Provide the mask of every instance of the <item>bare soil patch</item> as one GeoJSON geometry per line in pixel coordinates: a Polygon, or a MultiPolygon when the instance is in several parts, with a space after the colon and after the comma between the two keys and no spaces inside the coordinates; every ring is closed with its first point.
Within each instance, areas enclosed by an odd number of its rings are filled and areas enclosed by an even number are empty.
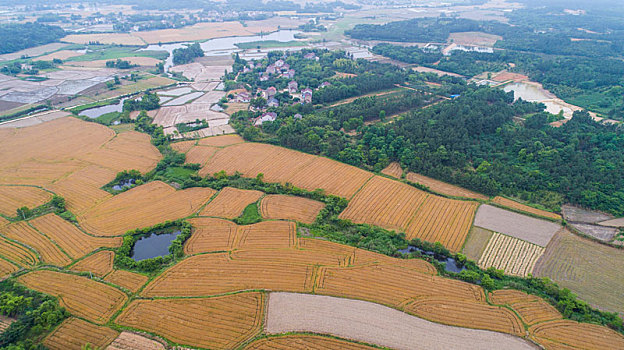
{"type": "Polygon", "coordinates": [[[480,259],[493,233],[491,231],[478,227],[473,226],[467,238],[462,251],[470,260],[477,261],[480,259]]]}
{"type": "Polygon", "coordinates": [[[493,47],[498,40],[502,40],[501,36],[489,34],[481,32],[456,32],[454,33],[450,33],[449,37],[449,41],[459,45],[471,45],[478,46],[493,47]]]}

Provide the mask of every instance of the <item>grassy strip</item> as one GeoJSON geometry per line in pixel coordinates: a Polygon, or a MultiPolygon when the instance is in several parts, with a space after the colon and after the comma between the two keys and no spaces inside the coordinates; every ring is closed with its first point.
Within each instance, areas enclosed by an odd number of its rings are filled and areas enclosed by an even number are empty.
{"type": "Polygon", "coordinates": [[[241,225],[247,225],[256,223],[262,221],[262,218],[259,212],[257,203],[252,203],[246,207],[240,217],[236,218],[233,220],[236,224],[241,225]]]}

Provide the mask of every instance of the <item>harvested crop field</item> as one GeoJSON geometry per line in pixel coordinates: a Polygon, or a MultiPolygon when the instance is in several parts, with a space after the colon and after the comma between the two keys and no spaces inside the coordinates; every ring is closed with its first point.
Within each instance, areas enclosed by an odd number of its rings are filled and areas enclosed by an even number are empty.
{"type": "Polygon", "coordinates": [[[506,308],[479,303],[434,298],[430,299],[417,300],[405,306],[404,310],[409,313],[434,322],[460,327],[488,330],[511,334],[518,336],[523,336],[525,332],[523,324],[517,316],[510,310],[506,308]]]}
{"type": "Polygon", "coordinates": [[[66,60],[69,58],[80,56],[85,54],[84,53],[73,50],[61,50],[46,55],[37,57],[35,60],[40,61],[51,61],[54,59],[66,60]]]}
{"type": "Polygon", "coordinates": [[[539,342],[543,339],[557,343],[555,347],[553,343],[552,348],[558,348],[567,349],[571,348],[590,349],[620,349],[624,348],[624,336],[606,327],[585,323],[580,323],[569,320],[556,320],[551,322],[541,323],[530,328],[529,331],[534,339],[539,342]]]}
{"type": "Polygon", "coordinates": [[[264,219],[274,219],[293,220],[309,224],[313,223],[319,213],[324,207],[324,203],[305,198],[285,195],[267,195],[262,200],[259,207],[260,213],[264,219]]]}
{"type": "Polygon", "coordinates": [[[196,163],[202,166],[213,156],[218,149],[214,147],[206,146],[194,146],[186,152],[186,159],[185,163],[196,163]]]}
{"type": "Polygon", "coordinates": [[[587,235],[606,242],[611,241],[619,232],[618,228],[610,227],[606,227],[601,225],[597,225],[585,223],[577,223],[573,222],[568,224],[575,229],[583,234],[587,235]]]}
{"type": "Polygon", "coordinates": [[[104,247],[114,248],[122,245],[122,237],[96,237],[90,236],[83,232],[74,225],[55,214],[51,213],[29,221],[33,227],[44,234],[58,244],[68,255],[74,259],[79,258],[99,248],[104,247]]]}
{"type": "Polygon", "coordinates": [[[144,275],[128,271],[122,270],[115,270],[106,276],[104,280],[129,290],[132,292],[138,291],[148,281],[148,277],[144,275]]]}
{"type": "Polygon", "coordinates": [[[189,220],[194,228],[192,235],[186,242],[184,248],[185,253],[191,255],[204,252],[223,251],[229,250],[233,247],[237,232],[237,225],[230,221],[214,218],[193,218],[189,220]]]}
{"type": "Polygon", "coordinates": [[[264,309],[265,297],[263,293],[241,293],[233,295],[198,299],[170,299],[148,300],[135,300],[125,309],[114,322],[118,324],[160,334],[169,340],[180,344],[213,349],[234,349],[260,332],[261,328],[264,309]]]}
{"type": "Polygon", "coordinates": [[[7,276],[19,270],[19,267],[13,264],[6,260],[2,259],[0,259],[0,279],[2,279],[7,276]]]}
{"type": "Polygon", "coordinates": [[[259,173],[263,173],[265,181],[270,182],[291,183],[296,186],[309,190],[321,188],[325,189],[327,193],[349,198],[364,184],[371,174],[363,170],[325,158],[315,156],[266,144],[242,143],[232,145],[218,151],[198,173],[203,176],[213,174],[222,170],[229,174],[233,174],[237,171],[241,172],[245,177],[256,177],[259,173]]]}
{"type": "Polygon", "coordinates": [[[537,261],[543,254],[544,248],[534,244],[509,236],[495,232],[489,241],[482,255],[478,261],[478,265],[484,269],[491,267],[502,270],[509,275],[525,277],[532,272],[537,261]]]}
{"type": "Polygon", "coordinates": [[[252,190],[243,190],[230,187],[224,187],[219,193],[206,207],[199,212],[199,215],[204,216],[211,216],[232,219],[241,215],[243,211],[248,205],[257,201],[263,196],[263,192],[252,190]]]}
{"type": "Polygon", "coordinates": [[[79,261],[70,268],[74,271],[85,272],[90,272],[99,277],[103,277],[111,271],[113,267],[114,252],[110,251],[100,251],[89,256],[79,261]]]}
{"type": "Polygon", "coordinates": [[[43,262],[49,263],[58,266],[64,266],[70,263],[71,259],[60,250],[56,245],[43,235],[35,230],[25,222],[21,221],[9,225],[2,229],[2,234],[9,238],[20,242],[38,252],[43,262]]]}
{"type": "Polygon", "coordinates": [[[245,141],[238,135],[225,135],[223,136],[219,136],[204,138],[198,141],[198,145],[209,146],[220,147],[224,147],[239,143],[243,143],[245,141]]]}
{"type": "Polygon", "coordinates": [[[185,153],[187,152],[195,145],[196,141],[192,140],[188,141],[183,141],[179,142],[171,143],[171,147],[176,151],[181,153],[185,153]]]}
{"type": "Polygon", "coordinates": [[[165,350],[167,349],[163,343],[150,339],[145,336],[140,335],[129,331],[123,331],[105,350],[165,350]]]}
{"type": "Polygon", "coordinates": [[[468,190],[464,188],[446,183],[426,176],[411,172],[407,172],[406,179],[411,182],[416,183],[427,186],[433,191],[444,195],[458,197],[462,197],[476,199],[486,200],[489,198],[487,196],[468,190]]]}
{"type": "Polygon", "coordinates": [[[474,202],[455,200],[429,195],[406,229],[406,235],[407,239],[419,238],[431,242],[440,242],[451,251],[456,252],[460,250],[470,230],[478,203],[474,202]]]}
{"type": "Polygon", "coordinates": [[[51,334],[44,340],[43,344],[48,348],[52,350],[81,350],[85,348],[85,345],[89,344],[93,347],[102,348],[109,344],[118,336],[119,332],[109,328],[95,325],[77,318],[72,317],[67,319],[51,334]]]}
{"type": "Polygon", "coordinates": [[[88,232],[96,235],[107,236],[115,236],[124,234],[127,230],[151,226],[167,220],[173,220],[185,217],[197,211],[216,192],[209,188],[193,188],[177,191],[169,185],[159,181],[155,181],[131,189],[95,206],[78,217],[79,224],[88,232]]]}
{"type": "Polygon", "coordinates": [[[398,179],[402,177],[403,171],[399,163],[395,162],[392,162],[385,168],[380,172],[384,174],[398,179]]]}
{"type": "Polygon", "coordinates": [[[489,298],[492,303],[500,305],[507,305],[511,307],[515,310],[525,323],[532,325],[538,323],[562,318],[562,315],[551,305],[547,303],[544,299],[515,290],[497,290],[490,293],[489,298]]]}
{"type": "Polygon", "coordinates": [[[480,259],[489,241],[493,234],[493,232],[479,227],[473,226],[463,246],[462,251],[470,260],[477,261],[480,259]]]}
{"type": "Polygon", "coordinates": [[[293,335],[273,336],[257,340],[247,345],[244,349],[247,350],[298,350],[321,349],[363,350],[370,350],[377,349],[370,346],[350,341],[316,335],[303,335],[291,334],[293,335]]]}
{"type": "Polygon", "coordinates": [[[478,210],[474,221],[474,225],[524,240],[540,246],[545,247],[558,230],[562,229],[560,225],[555,223],[519,214],[492,206],[488,205],[481,205],[478,210]]]}
{"type": "Polygon", "coordinates": [[[492,201],[492,202],[500,205],[506,207],[527,213],[549,218],[557,220],[562,220],[561,216],[555,213],[550,212],[534,208],[520,203],[503,197],[497,196],[492,201]]]}
{"type": "Polygon", "coordinates": [[[486,33],[482,32],[456,32],[450,33],[448,41],[460,45],[471,45],[478,46],[493,47],[496,42],[503,39],[501,36],[486,33]]]}
{"type": "Polygon", "coordinates": [[[37,187],[23,186],[8,186],[0,185],[0,197],[3,201],[0,201],[0,213],[9,217],[13,217],[16,216],[16,210],[21,207],[34,208],[47,202],[51,199],[52,195],[51,193],[37,187]]]}
{"type": "Polygon", "coordinates": [[[78,214],[100,202],[110,198],[111,194],[105,191],[100,188],[114,179],[116,174],[114,170],[101,167],[97,165],[90,165],[76,172],[53,183],[48,188],[66,199],[67,208],[74,213],[78,214]]]}
{"type": "Polygon", "coordinates": [[[19,282],[32,289],[59,297],[60,304],[70,312],[75,315],[97,323],[105,323],[127,300],[127,296],[117,289],[102,283],[96,282],[88,278],[75,275],[46,270],[41,270],[28,273],[18,278],[19,282]]]}
{"type": "Polygon", "coordinates": [[[87,44],[91,42],[96,42],[107,45],[110,44],[126,45],[131,46],[142,46],[146,43],[140,38],[131,34],[125,33],[97,33],[95,34],[76,34],[68,35],[60,40],[64,42],[72,43],[77,44],[87,44]]]}
{"type": "Polygon", "coordinates": [[[482,349],[491,348],[492,344],[504,349],[535,349],[530,343],[514,336],[488,331],[451,327],[430,322],[387,307],[368,302],[323,296],[287,293],[271,293],[269,297],[266,326],[267,333],[308,332],[332,335],[397,349],[450,349],[454,348],[471,349],[482,349]]]}
{"type": "Polygon", "coordinates": [[[539,259],[534,269],[533,275],[539,277],[549,277],[562,287],[568,288],[582,299],[593,305],[599,305],[603,309],[613,312],[624,313],[624,294],[613,292],[624,290],[624,280],[622,276],[622,266],[624,266],[624,251],[619,249],[610,247],[575,235],[567,230],[562,230],[556,234],[546,248],[544,255],[539,259]]]}
{"type": "Polygon", "coordinates": [[[262,22],[250,21],[244,26],[239,22],[201,23],[190,26],[174,29],[165,29],[132,33],[137,37],[150,44],[178,42],[195,41],[201,41],[214,38],[234,36],[242,36],[253,35],[262,32],[272,32],[279,28],[275,25],[269,25],[262,22]]]}
{"type": "Polygon", "coordinates": [[[23,246],[17,243],[4,238],[0,236],[0,256],[22,266],[27,267],[31,267],[37,264],[39,260],[36,254],[30,250],[23,246]]]}

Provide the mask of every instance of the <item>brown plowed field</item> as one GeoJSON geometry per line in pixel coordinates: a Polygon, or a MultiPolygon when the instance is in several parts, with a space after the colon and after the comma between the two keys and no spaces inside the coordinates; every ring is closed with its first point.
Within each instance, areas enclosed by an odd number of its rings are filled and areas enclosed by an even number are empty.
{"type": "Polygon", "coordinates": [[[401,231],[408,227],[409,222],[428,196],[426,193],[415,188],[397,181],[378,176],[375,176],[365,185],[349,203],[348,207],[338,216],[343,219],[348,219],[356,223],[365,223],[399,231],[401,231]]]}
{"type": "Polygon", "coordinates": [[[320,294],[346,297],[366,300],[396,307],[410,299],[429,297],[443,297],[456,300],[481,301],[486,298],[481,287],[463,282],[419,273],[401,267],[384,265],[372,265],[368,266],[341,268],[321,267],[316,275],[315,293],[320,294]]]}
{"type": "Polygon", "coordinates": [[[134,292],[138,291],[148,280],[147,276],[132,272],[123,270],[115,270],[105,277],[105,281],[112,283],[127,289],[134,292]]]}
{"type": "Polygon", "coordinates": [[[426,176],[411,172],[406,175],[407,180],[414,183],[418,183],[426,186],[433,191],[442,194],[450,196],[459,197],[471,198],[476,199],[486,200],[489,198],[487,196],[468,190],[464,188],[449,184],[426,176]]]}
{"type": "Polygon", "coordinates": [[[534,208],[517,202],[503,197],[497,196],[491,201],[502,206],[514,209],[528,213],[558,220],[562,219],[560,215],[550,212],[534,208]]]}
{"type": "Polygon", "coordinates": [[[386,168],[381,171],[384,174],[398,179],[402,177],[403,171],[399,163],[397,162],[391,162],[386,168]]]}
{"type": "Polygon", "coordinates": [[[0,237],[0,256],[1,256],[25,267],[31,267],[37,264],[39,261],[35,253],[31,251],[25,247],[2,237],[0,237]]]}
{"type": "Polygon", "coordinates": [[[314,335],[300,335],[294,334],[292,335],[278,336],[259,339],[247,345],[244,349],[247,350],[313,350],[330,349],[353,350],[369,350],[378,349],[366,345],[339,339],[314,335]]]}
{"type": "Polygon", "coordinates": [[[43,235],[35,230],[24,221],[11,224],[2,229],[2,233],[9,238],[20,242],[37,251],[42,261],[59,266],[64,266],[70,263],[71,259],[60,250],[56,245],[43,235]]]}
{"type": "Polygon", "coordinates": [[[227,135],[210,137],[199,140],[198,144],[201,145],[219,147],[223,147],[235,144],[244,142],[244,139],[238,135],[234,134],[230,135],[227,135]]]}
{"type": "Polygon", "coordinates": [[[118,336],[119,332],[109,328],[95,325],[77,318],[72,317],[67,319],[51,334],[42,343],[51,350],[82,350],[88,344],[99,349],[102,349],[109,344],[118,336]]]}
{"type": "Polygon", "coordinates": [[[32,209],[47,202],[51,199],[52,194],[37,187],[19,186],[0,186],[0,198],[3,198],[0,202],[0,213],[9,217],[16,217],[16,210],[21,207],[25,206],[32,209]]]}
{"type": "Polygon", "coordinates": [[[115,322],[121,325],[140,329],[159,334],[176,343],[205,348],[218,349],[234,349],[257,334],[261,331],[265,300],[265,296],[261,293],[240,293],[232,295],[201,299],[170,299],[148,300],[135,300],[122,312],[115,322]]]}
{"type": "Polygon", "coordinates": [[[196,141],[192,140],[188,141],[185,141],[173,143],[172,142],[171,146],[174,150],[181,153],[185,153],[189,151],[196,143],[196,141]]]}
{"type": "Polygon", "coordinates": [[[186,152],[186,159],[185,163],[196,163],[201,165],[201,166],[205,165],[208,160],[214,155],[218,148],[206,146],[194,146],[186,152]]]}
{"type": "Polygon", "coordinates": [[[405,311],[431,321],[460,327],[480,329],[495,331],[521,336],[525,333],[524,326],[518,317],[510,310],[502,307],[492,306],[481,303],[470,302],[437,298],[430,299],[419,300],[409,304],[405,307],[405,311]]]}
{"type": "Polygon", "coordinates": [[[59,297],[60,304],[66,308],[71,313],[75,315],[97,323],[105,323],[127,300],[127,296],[119,290],[102,283],[97,282],[85,277],[69,274],[45,270],[41,270],[28,273],[18,278],[19,282],[32,289],[59,297]]]}
{"type": "Polygon", "coordinates": [[[433,242],[440,242],[451,251],[456,252],[460,250],[469,232],[478,204],[473,202],[455,200],[429,195],[406,229],[406,239],[419,238],[426,241],[433,242]]]}
{"type": "Polygon", "coordinates": [[[558,343],[582,349],[624,349],[624,336],[606,327],[585,323],[580,323],[569,320],[556,320],[551,322],[542,323],[532,326],[529,330],[533,338],[539,342],[542,338],[558,343]]]}
{"type": "Polygon", "coordinates": [[[319,213],[324,207],[324,203],[306,198],[283,195],[267,195],[260,203],[259,209],[263,218],[268,219],[278,219],[293,220],[309,224],[313,223],[319,213]]]}
{"type": "Polygon", "coordinates": [[[253,190],[244,190],[228,187],[224,187],[219,193],[206,207],[199,212],[199,215],[219,217],[231,219],[235,218],[241,215],[243,211],[248,205],[257,201],[263,194],[262,192],[253,190]]]}
{"type": "Polygon", "coordinates": [[[5,277],[18,270],[19,268],[15,265],[3,259],[0,259],[0,279],[4,278],[5,277]]]}
{"type": "Polygon", "coordinates": [[[551,305],[544,300],[536,296],[527,294],[517,290],[497,290],[489,294],[490,301],[496,304],[503,305],[507,305],[513,308],[528,325],[532,325],[538,323],[551,320],[561,319],[562,315],[551,305]]]}
{"type": "Polygon", "coordinates": [[[350,198],[367,180],[372,175],[363,170],[331,160],[271,145],[251,143],[241,143],[232,145],[218,151],[198,173],[203,176],[211,175],[222,170],[229,174],[233,174],[237,171],[241,172],[245,177],[256,177],[259,173],[263,173],[265,181],[270,182],[289,183],[308,190],[323,188],[328,193],[350,198]]]}
{"type": "Polygon", "coordinates": [[[138,334],[127,331],[123,331],[105,350],[166,350],[166,348],[163,344],[159,342],[138,334]]]}
{"type": "Polygon", "coordinates": [[[114,248],[122,245],[122,237],[96,237],[90,236],[79,230],[76,226],[56,215],[51,213],[29,221],[31,225],[54,241],[69,255],[74,259],[81,257],[99,248],[104,247],[114,248]]]}
{"type": "Polygon", "coordinates": [[[236,237],[237,225],[230,221],[214,218],[193,218],[189,220],[194,228],[191,236],[186,242],[184,248],[185,253],[190,255],[204,252],[223,251],[230,250],[234,243],[236,237]]]}
{"type": "Polygon", "coordinates": [[[279,263],[268,263],[260,265],[252,261],[230,260],[227,253],[216,253],[193,256],[184,260],[164,272],[145,287],[141,294],[146,297],[163,296],[205,296],[244,290],[264,289],[271,290],[302,291],[312,291],[312,276],[315,269],[311,266],[303,266],[279,263]]]}
{"type": "Polygon", "coordinates": [[[169,185],[159,181],[154,181],[131,189],[95,206],[78,217],[78,221],[86,231],[96,235],[105,236],[112,236],[121,235],[129,230],[139,228],[151,226],[167,220],[173,220],[185,217],[197,211],[216,191],[209,188],[193,188],[177,191],[169,185]]]}
{"type": "Polygon", "coordinates": [[[92,255],[81,260],[71,267],[71,270],[75,271],[84,272],[90,272],[99,277],[103,277],[111,271],[113,267],[114,252],[110,251],[101,251],[92,255]]]}

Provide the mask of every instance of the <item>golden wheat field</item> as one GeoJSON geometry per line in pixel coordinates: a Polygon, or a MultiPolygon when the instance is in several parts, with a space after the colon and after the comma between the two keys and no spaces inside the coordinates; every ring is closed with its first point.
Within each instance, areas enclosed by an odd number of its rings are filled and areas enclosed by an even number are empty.
{"type": "Polygon", "coordinates": [[[196,143],[196,141],[192,140],[188,140],[190,141],[183,141],[179,142],[171,143],[171,147],[176,151],[181,153],[185,153],[193,147],[196,143]]]}
{"type": "Polygon", "coordinates": [[[13,217],[16,216],[16,210],[21,207],[34,208],[47,202],[51,199],[52,195],[51,193],[36,187],[24,186],[0,186],[0,198],[3,198],[0,202],[0,213],[9,217],[13,217]]]}
{"type": "Polygon", "coordinates": [[[546,340],[552,342],[547,348],[560,348],[593,349],[597,350],[602,349],[620,349],[624,348],[624,336],[606,327],[587,323],[579,323],[575,321],[567,320],[556,320],[537,324],[529,328],[531,338],[539,342],[546,340]]]}
{"type": "Polygon", "coordinates": [[[147,282],[149,278],[144,275],[128,271],[122,270],[114,270],[103,279],[108,282],[124,288],[132,292],[136,292],[147,282]]]}
{"type": "Polygon", "coordinates": [[[525,277],[532,272],[537,261],[542,255],[545,249],[537,245],[509,236],[495,232],[490,239],[481,257],[478,261],[478,265],[484,269],[491,267],[505,271],[506,274],[517,276],[525,277]]]}
{"type": "Polygon", "coordinates": [[[208,146],[194,146],[187,151],[186,152],[186,164],[193,163],[200,164],[201,166],[205,165],[208,160],[213,156],[218,149],[214,147],[208,146]]]}
{"type": "Polygon", "coordinates": [[[385,168],[381,171],[381,173],[398,179],[402,177],[403,173],[403,169],[402,169],[400,164],[396,162],[392,162],[385,168]]]}
{"type": "Polygon", "coordinates": [[[123,331],[105,350],[166,350],[166,347],[161,342],[153,340],[141,335],[128,331],[123,331]]]}
{"type": "Polygon", "coordinates": [[[205,348],[218,349],[234,349],[260,332],[262,323],[264,309],[265,297],[263,293],[239,293],[230,295],[209,298],[193,299],[175,299],[135,300],[116,318],[115,323],[122,325],[160,334],[171,341],[181,344],[205,348]]]}
{"type": "Polygon", "coordinates": [[[246,350],[286,350],[331,349],[354,350],[372,350],[377,348],[366,345],[340,339],[315,335],[304,335],[292,334],[294,335],[273,336],[253,341],[244,348],[246,350]]]}
{"type": "Polygon", "coordinates": [[[25,222],[21,221],[9,225],[1,229],[0,232],[7,237],[23,244],[35,250],[39,255],[42,261],[48,263],[58,266],[64,266],[70,263],[71,259],[64,253],[50,240],[25,222]]]}
{"type": "Polygon", "coordinates": [[[232,219],[241,215],[243,211],[248,205],[257,201],[263,196],[263,192],[252,190],[243,190],[230,187],[224,187],[210,203],[199,212],[199,215],[225,218],[232,219]]]}
{"type": "Polygon", "coordinates": [[[102,283],[97,282],[85,277],[64,273],[47,270],[41,270],[30,272],[18,278],[19,282],[32,289],[59,297],[60,304],[66,308],[70,313],[96,323],[104,323],[111,318],[114,313],[122,307],[127,300],[127,296],[119,290],[102,283]]]}
{"type": "Polygon", "coordinates": [[[100,251],[89,256],[79,261],[71,267],[71,270],[81,272],[89,272],[99,277],[102,277],[111,272],[113,268],[114,252],[110,251],[100,251]]]}
{"type": "Polygon", "coordinates": [[[100,236],[115,236],[124,234],[127,230],[151,226],[164,221],[182,218],[196,212],[204,203],[208,201],[215,191],[209,188],[193,188],[177,191],[169,185],[159,181],[154,181],[131,189],[107,200],[86,211],[83,215],[79,215],[77,218],[81,226],[89,233],[100,236]]]}
{"type": "Polygon", "coordinates": [[[502,305],[507,305],[514,309],[526,324],[531,325],[550,320],[561,319],[562,315],[551,305],[539,297],[527,294],[517,290],[497,290],[490,293],[489,298],[492,303],[502,305]]]}
{"type": "Polygon", "coordinates": [[[244,139],[238,135],[234,134],[229,135],[217,136],[212,137],[204,138],[198,141],[198,145],[218,147],[223,147],[231,145],[238,143],[243,143],[244,139]]]}
{"type": "Polygon", "coordinates": [[[48,188],[66,199],[66,204],[68,209],[75,213],[80,213],[90,208],[96,204],[110,198],[111,194],[100,188],[114,179],[116,174],[113,170],[101,167],[97,165],[90,165],[75,172],[70,175],[52,183],[48,188]]]}
{"type": "Polygon", "coordinates": [[[19,267],[6,260],[2,259],[0,259],[0,278],[3,278],[19,270],[19,267]]]}
{"type": "Polygon", "coordinates": [[[86,344],[100,348],[104,348],[114,340],[118,336],[119,332],[103,326],[99,326],[74,317],[70,317],[63,322],[57,329],[44,340],[43,344],[51,350],[82,350],[86,344]]]}
{"type": "Polygon", "coordinates": [[[560,215],[547,211],[534,208],[520,203],[503,197],[497,196],[492,201],[492,202],[500,205],[506,207],[520,211],[536,215],[553,219],[558,220],[562,219],[560,215]]]}
{"type": "Polygon", "coordinates": [[[321,202],[310,199],[299,197],[283,195],[266,195],[261,201],[259,207],[260,214],[266,219],[272,219],[293,220],[309,224],[313,223],[316,218],[325,205],[321,202]]]}
{"type": "Polygon", "coordinates": [[[213,218],[192,218],[189,221],[193,227],[193,232],[191,236],[186,242],[184,248],[185,253],[191,255],[205,252],[224,251],[232,249],[236,236],[238,226],[233,222],[221,219],[213,218]]]}
{"type": "Polygon", "coordinates": [[[53,213],[51,213],[34,219],[29,222],[33,227],[58,244],[71,258],[75,259],[83,256],[101,247],[113,248],[121,246],[122,242],[122,237],[94,237],[86,234],[72,224],[53,213]]]}
{"type": "Polygon", "coordinates": [[[411,172],[408,172],[406,176],[407,180],[414,183],[418,183],[427,186],[431,190],[438,193],[449,196],[470,198],[474,199],[487,200],[488,198],[487,196],[468,190],[464,188],[446,183],[426,176],[411,172]]]}
{"type": "Polygon", "coordinates": [[[10,240],[4,238],[0,236],[0,256],[4,257],[12,262],[25,267],[32,267],[38,264],[39,260],[35,253],[24,246],[10,240]]]}

